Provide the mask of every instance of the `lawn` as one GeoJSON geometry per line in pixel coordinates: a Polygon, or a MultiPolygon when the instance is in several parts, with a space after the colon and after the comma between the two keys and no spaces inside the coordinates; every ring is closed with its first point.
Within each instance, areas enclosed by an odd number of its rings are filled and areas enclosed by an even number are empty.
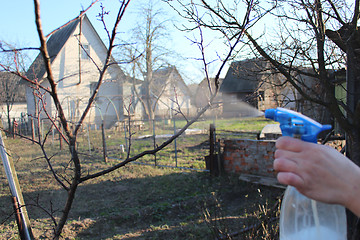
{"type": "MultiPolygon", "coordinates": [[[[79,187],[71,214],[63,235],[63,239],[211,239],[223,237],[223,239],[271,239],[277,230],[276,211],[282,190],[243,182],[234,175],[223,175],[219,177],[212,177],[206,172],[132,164],[104,176],[85,182],[79,187]]],[[[22,139],[7,139],[5,143],[11,152],[19,178],[31,221],[33,232],[37,239],[47,239],[51,233],[51,219],[49,213],[56,217],[63,204],[66,193],[55,184],[45,162],[36,146],[22,139]]],[[[102,169],[117,163],[122,154],[117,151],[123,137],[110,130],[106,132],[110,158],[104,163],[99,146],[101,142],[95,131],[91,132],[90,145],[85,132],[78,146],[82,151],[84,173],[102,169]]],[[[181,151],[178,155],[179,164],[197,169],[204,169],[203,157],[208,151],[208,145],[202,143],[209,138],[205,135],[198,136],[183,136],[178,139],[178,147],[181,151]]],[[[15,223],[6,179],[2,168],[0,183],[2,187],[0,193],[0,239],[18,239],[15,223]]],[[[69,160],[66,155],[66,149],[60,150],[56,142],[48,145],[48,153],[52,154],[56,169],[61,172],[69,160]]],[[[246,125],[241,127],[238,123],[222,122],[224,127],[239,131],[259,129],[258,123],[252,120],[246,125]]],[[[158,153],[157,159],[159,164],[174,164],[173,159],[171,163],[166,163],[167,155],[171,155],[174,150],[173,146],[165,150],[165,154],[158,153]]],[[[134,151],[149,148],[151,143],[134,140],[134,151]]],[[[151,156],[148,160],[141,161],[153,161],[151,156]]]]}

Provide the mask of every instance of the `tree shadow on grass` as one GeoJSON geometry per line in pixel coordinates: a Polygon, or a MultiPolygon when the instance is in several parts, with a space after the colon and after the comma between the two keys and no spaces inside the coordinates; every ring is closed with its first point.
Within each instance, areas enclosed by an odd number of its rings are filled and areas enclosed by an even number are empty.
{"type": "MultiPolygon", "coordinates": [[[[244,219],[252,212],[258,210],[258,205],[267,202],[275,201],[282,191],[275,189],[242,182],[233,176],[212,178],[205,173],[188,173],[175,172],[159,176],[151,176],[140,178],[128,178],[118,175],[91,182],[91,181],[79,186],[71,213],[63,233],[64,238],[75,239],[207,239],[213,237],[209,227],[204,221],[204,208],[213,211],[213,217],[220,216],[216,211],[216,207],[213,198],[215,194],[221,204],[221,216],[228,217],[234,221],[229,221],[228,231],[232,231],[244,227],[244,219]],[[258,195],[260,188],[262,197],[258,195]]],[[[49,216],[42,210],[34,205],[38,205],[50,212],[54,211],[55,217],[64,204],[66,193],[63,189],[42,191],[23,192],[32,224],[34,234],[39,239],[45,239],[50,236],[52,230],[44,225],[50,222],[49,216]]],[[[12,212],[12,206],[9,197],[4,196],[0,198],[0,206],[1,221],[12,212]]],[[[12,234],[16,234],[16,228],[8,221],[3,224],[2,228],[13,229],[5,235],[0,230],[0,239],[6,239],[12,234]]]]}

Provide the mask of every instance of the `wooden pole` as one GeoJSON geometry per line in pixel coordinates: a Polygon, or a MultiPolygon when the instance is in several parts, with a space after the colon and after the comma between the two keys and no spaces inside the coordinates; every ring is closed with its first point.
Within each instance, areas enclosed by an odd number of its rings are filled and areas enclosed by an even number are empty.
{"type": "Polygon", "coordinates": [[[90,132],[90,124],[88,124],[87,127],[88,142],[89,153],[91,156],[91,147],[90,132]]]}
{"type": "Polygon", "coordinates": [[[7,178],[9,183],[10,191],[12,196],[12,200],[14,204],[13,206],[16,214],[15,214],[19,229],[19,233],[21,240],[29,240],[34,239],[31,229],[30,225],[30,221],[27,213],[24,201],[18,180],[14,165],[12,159],[8,156],[8,152],[5,148],[4,141],[3,143],[1,132],[0,133],[0,151],[3,164],[7,178]]]}
{"type": "Polygon", "coordinates": [[[34,122],[33,117],[29,118],[31,119],[31,130],[32,138],[33,142],[31,143],[35,144],[34,139],[35,141],[35,135],[34,122]]]}
{"type": "Polygon", "coordinates": [[[13,138],[15,138],[16,132],[16,122],[15,118],[13,118],[12,127],[12,132],[13,138]]]}
{"type": "MultiPolygon", "coordinates": [[[[178,167],[178,163],[177,159],[178,161],[177,150],[177,140],[175,137],[174,142],[174,147],[175,159],[176,167],[178,167]]],[[[176,121],[174,117],[173,120],[173,124],[174,132],[174,136],[176,133],[176,121]]]]}
{"type": "Polygon", "coordinates": [[[215,147],[215,126],[214,124],[210,124],[210,131],[209,138],[210,152],[209,156],[210,166],[210,174],[213,176],[218,176],[219,174],[219,170],[217,166],[217,159],[214,153],[215,147]]]}
{"type": "Polygon", "coordinates": [[[107,162],[107,149],[106,142],[105,133],[104,124],[102,121],[101,126],[102,135],[103,151],[103,155],[105,163],[107,162]]]}
{"type": "MultiPolygon", "coordinates": [[[[153,147],[155,150],[156,146],[156,137],[155,122],[155,117],[152,121],[153,127],[153,147]]],[[[154,161],[156,167],[157,165],[157,157],[155,152],[153,155],[154,157],[154,161]]]]}

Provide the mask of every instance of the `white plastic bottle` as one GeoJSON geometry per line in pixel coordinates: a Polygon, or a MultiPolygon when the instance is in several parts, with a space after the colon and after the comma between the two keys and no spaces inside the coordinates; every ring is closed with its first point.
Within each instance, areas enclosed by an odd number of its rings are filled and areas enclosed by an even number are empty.
{"type": "MultiPolygon", "coordinates": [[[[281,207],[280,218],[280,240],[347,240],[347,229],[345,208],[339,205],[327,204],[309,199],[301,194],[293,187],[289,186],[286,190],[281,207]]],[[[269,109],[265,111],[265,117],[273,120],[279,122],[283,136],[299,137],[304,141],[316,143],[318,134],[322,131],[331,129],[331,125],[323,125],[299,113],[283,108],[278,108],[274,109],[269,109]]]]}
{"type": "Polygon", "coordinates": [[[347,240],[347,229],[345,208],[343,206],[332,204],[327,204],[310,199],[301,194],[293,187],[289,186],[286,190],[281,207],[280,220],[280,240],[347,240]]]}

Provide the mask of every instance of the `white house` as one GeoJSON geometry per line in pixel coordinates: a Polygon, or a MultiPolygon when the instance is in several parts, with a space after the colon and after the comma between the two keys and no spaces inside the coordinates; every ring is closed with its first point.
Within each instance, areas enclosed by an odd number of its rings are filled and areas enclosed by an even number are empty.
{"type": "MultiPolygon", "coordinates": [[[[57,81],[58,95],[67,118],[71,122],[76,122],[80,117],[87,104],[90,97],[99,79],[99,70],[104,64],[106,58],[107,48],[99,36],[86,15],[61,28],[50,36],[47,42],[48,51],[51,59],[51,64],[54,77],[57,81]]],[[[123,84],[126,79],[126,76],[117,64],[112,64],[107,70],[95,101],[85,121],[85,122],[99,124],[103,122],[108,127],[123,118],[123,84]]],[[[31,79],[36,79],[45,87],[49,87],[49,83],[46,79],[47,75],[43,59],[40,53],[32,64],[27,72],[27,76],[31,79]]],[[[39,107],[36,97],[33,95],[38,93],[34,88],[28,87],[26,93],[28,114],[36,117],[39,107]]],[[[45,94],[46,109],[50,116],[56,116],[56,109],[52,100],[48,94],[45,94]]]]}

